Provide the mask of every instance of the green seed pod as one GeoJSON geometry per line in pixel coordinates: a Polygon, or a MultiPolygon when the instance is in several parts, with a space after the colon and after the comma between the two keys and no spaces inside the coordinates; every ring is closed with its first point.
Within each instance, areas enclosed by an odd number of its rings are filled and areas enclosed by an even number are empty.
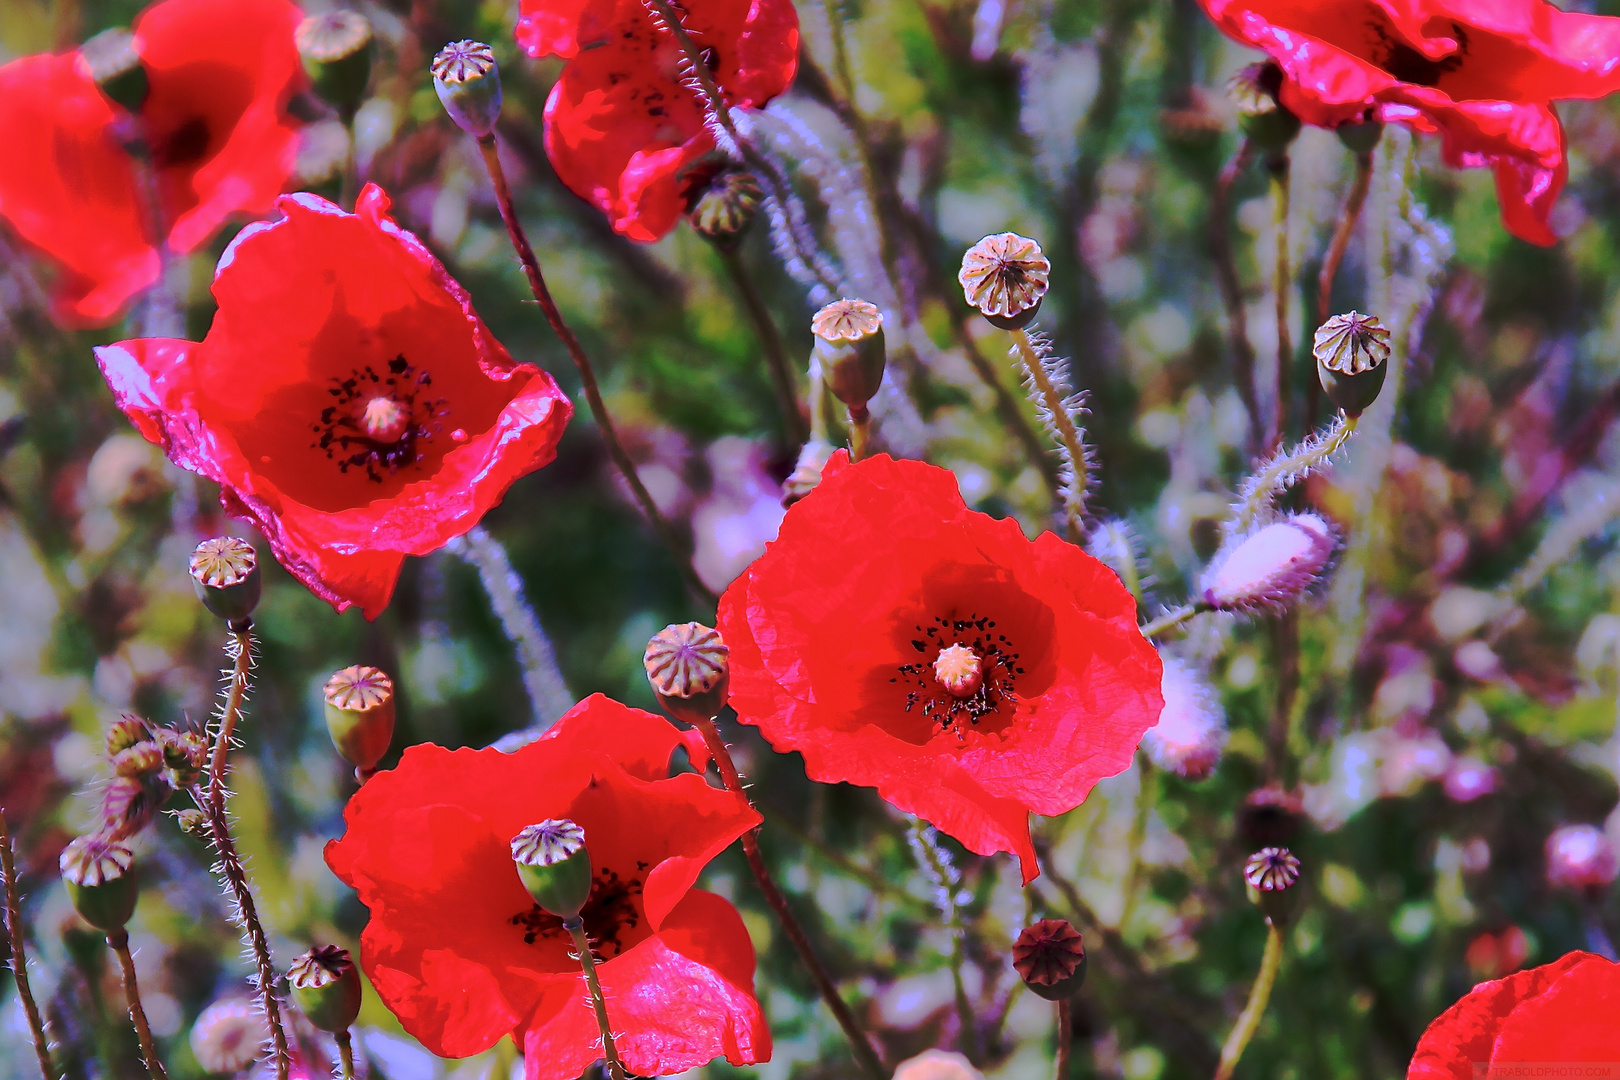
{"type": "Polygon", "coordinates": [[[462,130],[479,138],[490,137],[501,113],[502,95],[498,66],[492,48],[487,44],[470,40],[448,43],[434,58],[431,67],[436,92],[448,114],[462,130]]]}
{"type": "Polygon", "coordinates": [[[566,819],[550,819],[522,829],[511,841],[512,856],[522,883],[542,910],[564,919],[575,917],[590,896],[593,880],[589,854],[586,848],[584,831],[574,822],[566,819]]]}
{"type": "Polygon", "coordinates": [[[378,668],[361,665],[355,665],[333,673],[324,686],[325,717],[330,737],[339,753],[362,774],[371,772],[390,746],[395,724],[395,703],[393,687],[390,677],[378,668]]]}
{"type": "Polygon", "coordinates": [[[1044,919],[1026,928],[1020,934],[1013,946],[1013,966],[1029,989],[1046,1000],[1061,1001],[1073,996],[1082,986],[1086,977],[1088,958],[1081,934],[1064,919],[1044,919]]]}
{"type": "Polygon", "coordinates": [[[726,703],[729,689],[729,648],[716,630],[695,622],[667,626],[650,640],[644,654],[644,667],[650,684],[661,706],[674,718],[692,724],[702,723],[717,716],[726,703]]]}
{"type": "Polygon", "coordinates": [[[1384,123],[1376,117],[1361,121],[1342,124],[1336,128],[1335,132],[1343,145],[1357,155],[1366,155],[1372,153],[1380,141],[1384,130],[1384,123]]]}
{"type": "Polygon", "coordinates": [[[352,117],[366,93],[375,46],[371,25],[360,13],[348,10],[333,10],[305,18],[295,31],[295,44],[315,93],[345,116],[352,117]]]}
{"type": "Polygon", "coordinates": [[[966,301],[994,326],[1006,330],[1022,330],[1033,322],[1049,286],[1051,264],[1036,240],[1010,232],[984,236],[964,253],[958,276],[966,301]]]}
{"type": "Polygon", "coordinates": [[[59,865],[66,889],[74,908],[85,922],[107,933],[121,930],[132,915],[138,899],[138,882],[134,871],[132,851],[122,845],[92,836],[81,836],[69,843],[60,855],[59,865]]]}
{"type": "Polygon", "coordinates": [[[362,1001],[362,987],[360,977],[348,951],[336,946],[328,945],[313,948],[293,962],[288,972],[291,995],[298,1007],[316,1028],[333,1033],[344,1032],[353,1024],[359,1013],[362,1001]]]}
{"type": "Polygon", "coordinates": [[[262,585],[255,549],[247,541],[234,537],[222,537],[204,541],[196,548],[188,563],[196,593],[209,611],[233,625],[247,623],[260,600],[262,585]]]}
{"type": "Polygon", "coordinates": [[[867,404],[880,388],[886,362],[886,352],[882,314],[875,305],[856,299],[841,299],[823,307],[812,318],[811,329],[816,338],[815,353],[828,387],[857,420],[867,415],[867,404]]]}
{"type": "Polygon", "coordinates": [[[1391,354],[1390,331],[1380,325],[1378,318],[1353,312],[1334,316],[1315,331],[1312,353],[1317,361],[1319,381],[1329,400],[1349,417],[1357,417],[1376,400],[1386,379],[1391,354]]]}

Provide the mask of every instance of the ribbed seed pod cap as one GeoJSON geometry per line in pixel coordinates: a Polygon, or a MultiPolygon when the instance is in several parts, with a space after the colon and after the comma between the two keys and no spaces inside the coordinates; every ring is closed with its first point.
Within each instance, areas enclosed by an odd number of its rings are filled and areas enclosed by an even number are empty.
{"type": "Polygon", "coordinates": [[[324,1031],[335,1033],[346,1031],[358,1016],[362,1001],[362,987],[360,977],[348,951],[334,945],[313,947],[293,962],[288,972],[291,995],[299,1008],[314,1026],[324,1031]]]}
{"type": "Polygon", "coordinates": [[[644,667],[650,684],[661,706],[672,716],[687,723],[696,724],[715,718],[726,704],[729,687],[729,648],[716,630],[697,622],[669,625],[650,640],[644,654],[644,667]]]}
{"type": "Polygon", "coordinates": [[[1385,381],[1391,356],[1390,331],[1382,326],[1377,318],[1352,311],[1329,319],[1316,330],[1313,342],[1313,354],[1317,362],[1319,380],[1324,392],[1332,403],[1350,417],[1358,416],[1375,401],[1385,381]]]}
{"type": "Polygon", "coordinates": [[[295,32],[295,45],[316,94],[342,112],[351,115],[363,100],[369,79],[375,39],[370,23],[361,13],[350,10],[332,10],[304,18],[295,32]]]}
{"type": "Polygon", "coordinates": [[[1061,919],[1044,919],[1022,930],[1013,947],[1013,966],[1030,990],[1047,1000],[1056,1001],[1067,999],[1079,990],[1084,981],[1087,967],[1087,956],[1082,936],[1070,923],[1061,919]]]}
{"type": "Polygon", "coordinates": [[[92,36],[80,46],[76,62],[79,71],[90,78],[107,98],[132,113],[139,112],[149,93],[149,78],[136,47],[136,39],[130,30],[123,28],[111,28],[92,36]]]}
{"type": "Polygon", "coordinates": [[[210,612],[234,625],[249,620],[260,599],[262,586],[256,551],[247,541],[234,537],[221,537],[203,541],[198,545],[189,560],[189,569],[197,595],[210,612]]]}
{"type": "Polygon", "coordinates": [[[502,93],[498,69],[493,50],[488,44],[471,40],[448,43],[433,59],[431,67],[436,92],[447,113],[462,130],[480,139],[492,133],[501,113],[502,93]]]}
{"type": "Polygon", "coordinates": [[[511,853],[520,878],[535,902],[544,910],[565,919],[577,916],[590,895],[593,882],[591,866],[583,829],[569,819],[549,819],[522,829],[511,841],[511,853]]]}
{"type": "Polygon", "coordinates": [[[1287,848],[1267,847],[1251,855],[1244,865],[1244,877],[1250,899],[1274,925],[1282,926],[1291,919],[1297,907],[1301,890],[1297,887],[1300,877],[1301,863],[1287,848]]]}
{"type": "Polygon", "coordinates": [[[134,870],[132,851],[123,845],[94,836],[81,836],[70,842],[60,854],[59,866],[69,898],[81,918],[92,926],[109,933],[123,928],[133,913],[138,897],[138,884],[134,870]]]}
{"type": "Polygon", "coordinates": [[[867,404],[880,388],[886,363],[886,349],[882,313],[875,305],[860,299],[844,298],[824,306],[812,316],[811,329],[816,339],[815,352],[828,387],[857,419],[866,415],[867,404]]]}
{"type": "Polygon", "coordinates": [[[727,171],[716,177],[698,198],[687,218],[693,229],[723,250],[735,250],[757,214],[763,194],[756,178],[751,173],[740,171],[727,171]]]}
{"type": "Polygon", "coordinates": [[[394,689],[390,677],[378,668],[362,665],[354,665],[334,673],[323,687],[324,713],[330,737],[337,751],[361,773],[371,772],[388,749],[392,739],[396,715],[394,689]]]}
{"type": "Polygon", "coordinates": [[[992,325],[1009,330],[1023,329],[1033,321],[1049,285],[1051,264],[1036,241],[1012,232],[985,236],[964,254],[958,278],[968,304],[978,310],[992,325]]]}

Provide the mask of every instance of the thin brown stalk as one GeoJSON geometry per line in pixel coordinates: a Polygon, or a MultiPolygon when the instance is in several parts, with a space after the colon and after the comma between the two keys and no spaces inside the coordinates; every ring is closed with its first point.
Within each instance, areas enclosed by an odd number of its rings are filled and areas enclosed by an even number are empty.
{"type": "Polygon", "coordinates": [[[57,1074],[50,1058],[48,1037],[38,1005],[33,996],[28,976],[24,935],[26,931],[21,915],[21,907],[17,886],[14,854],[9,829],[4,814],[0,812],[0,869],[4,875],[5,928],[11,944],[12,957],[11,964],[18,995],[23,1004],[38,1062],[45,1080],[56,1080],[57,1074]]]}
{"type": "Polygon", "coordinates": [[[218,720],[219,725],[211,756],[209,772],[209,798],[223,810],[225,774],[230,746],[249,684],[252,662],[251,619],[230,624],[226,649],[233,662],[227,690],[227,695],[218,720]]]}
{"type": "Polygon", "coordinates": [[[753,280],[746,270],[737,251],[721,244],[714,244],[715,249],[735,287],[752,322],[767,363],[787,439],[793,445],[801,445],[808,436],[803,416],[800,412],[795,373],[780,332],[753,280]]]}
{"type": "Polygon", "coordinates": [[[524,269],[532,294],[540,305],[551,328],[564,345],[579,373],[590,410],[616,467],[630,489],[635,500],[657,535],[669,551],[694,594],[710,605],[718,602],[718,595],[704,583],[693,566],[690,554],[672,527],[658,509],[621,442],[601,395],[592,363],[574,333],[564,320],[547,286],[535,253],[517,216],[511,190],[498,155],[495,137],[492,133],[477,140],[494,188],[501,216],[510,241],[524,269]]]}
{"type": "Polygon", "coordinates": [[[1070,999],[1065,998],[1056,1002],[1057,1032],[1054,1075],[1055,1080],[1068,1080],[1070,1069],[1070,1061],[1073,1039],[1073,1028],[1072,1007],[1070,999]]]}
{"type": "Polygon", "coordinates": [[[1291,408],[1293,352],[1289,314],[1292,279],[1290,264],[1288,226],[1290,210],[1290,164],[1285,154],[1268,162],[1269,183],[1273,208],[1273,236],[1275,247],[1273,288],[1277,337],[1277,362],[1275,388],[1275,418],[1266,444],[1267,452],[1274,451],[1286,436],[1291,408]]]}
{"type": "Polygon", "coordinates": [[[871,430],[871,414],[864,406],[858,412],[854,409],[848,409],[848,426],[851,448],[851,459],[855,461],[863,460],[869,453],[871,430]]]}
{"type": "MultiPolygon", "coordinates": [[[[745,856],[761,891],[770,906],[829,1010],[842,1029],[862,1070],[873,1080],[887,1080],[888,1075],[875,1049],[843,999],[769,871],[759,847],[756,828],[743,834],[741,841],[745,856]]],[[[712,718],[695,724],[716,764],[725,788],[747,801],[748,797],[730,753],[712,718]]]]}
{"type": "Polygon", "coordinates": [[[1249,414],[1251,447],[1258,450],[1264,437],[1263,422],[1259,409],[1255,371],[1256,359],[1254,348],[1248,337],[1245,303],[1229,235],[1229,205],[1232,189],[1254,156],[1252,144],[1245,140],[1218,176],[1210,201],[1211,213],[1209,228],[1210,249],[1216,266],[1218,281],[1227,313],[1228,331],[1237,391],[1249,414]]]}
{"type": "MultiPolygon", "coordinates": [[[[1332,313],[1331,306],[1334,283],[1368,195],[1373,174],[1374,155],[1369,152],[1356,155],[1356,172],[1352,187],[1342,208],[1319,274],[1316,319],[1317,326],[1325,323],[1332,313]]],[[[1320,408],[1321,388],[1317,380],[1308,380],[1305,425],[1306,431],[1314,428],[1320,408]]]]}
{"type": "Polygon", "coordinates": [[[128,944],[128,936],[126,930],[120,929],[107,934],[107,941],[119,960],[130,1018],[135,1029],[146,1069],[151,1080],[167,1080],[167,1075],[161,1062],[140,997],[136,971],[128,944]]]}
{"type": "Polygon", "coordinates": [[[596,970],[594,955],[583,925],[583,921],[577,914],[564,920],[563,926],[570,932],[588,988],[589,994],[597,1025],[603,1041],[603,1049],[609,1077],[613,1080],[626,1080],[624,1067],[619,1057],[609,1021],[604,997],[596,970]]]}

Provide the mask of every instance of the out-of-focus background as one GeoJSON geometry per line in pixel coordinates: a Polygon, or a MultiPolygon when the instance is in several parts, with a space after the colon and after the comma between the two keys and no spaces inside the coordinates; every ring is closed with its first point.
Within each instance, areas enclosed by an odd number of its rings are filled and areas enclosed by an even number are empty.
{"type": "MultiPolygon", "coordinates": [[[[1546,842],[1558,826],[1591,823],[1618,841],[1616,708],[1620,685],[1620,450],[1610,432],[1620,371],[1620,102],[1565,105],[1572,178],[1553,220],[1562,243],[1540,250],[1505,235],[1489,173],[1444,168],[1436,145],[1391,128],[1378,152],[1372,195],[1339,280],[1338,302],[1411,329],[1411,351],[1341,465],[1300,494],[1345,527],[1342,565],[1302,613],[1303,718],[1293,735],[1308,891],[1273,1002],[1243,1068],[1279,1080],[1398,1077],[1425,1023],[1476,981],[1556,957],[1620,922],[1613,888],[1589,899],[1548,882],[1546,842]]],[[[1224,80],[1254,56],[1221,38],[1191,0],[847,0],[842,7],[858,109],[899,208],[892,276],[887,274],[849,130],[830,106],[828,9],[806,0],[800,81],[753,122],[761,142],[791,166],[817,231],[853,293],[894,288],[907,318],[875,411],[885,446],[953,468],[969,504],[1037,531],[1050,525],[1047,488],[972,365],[976,349],[1017,393],[1005,335],[968,316],[953,279],[962,250],[985,233],[1012,230],[1041,239],[1055,267],[1040,321],[1090,397],[1103,556],[1143,582],[1145,618],[1183,599],[1212,550],[1248,461],[1208,236],[1214,180],[1238,143],[1224,80]]],[[[1199,783],[1140,766],[1105,783],[1072,815],[1038,824],[1056,872],[1022,893],[1011,861],[954,853],[967,938],[959,978],[976,1029],[965,1032],[935,885],[915,866],[902,819],[867,790],[809,785],[796,758],[773,754],[751,729],[728,728],[766,817],[766,850],[864,1019],[895,1058],[933,1046],[965,1050],[990,1077],[1038,1077],[1050,1071],[1051,1007],[1017,988],[1008,947],[1026,920],[1088,908],[1110,936],[1076,1005],[1076,1075],[1143,1080],[1207,1075],[1258,966],[1265,925],[1243,898],[1241,806],[1260,782],[1274,684],[1270,622],[1205,617],[1169,649],[1214,681],[1232,731],[1221,765],[1199,783]]],[[[212,488],[169,466],[115,408],[90,351],[135,329],[57,330],[43,305],[42,268],[0,229],[0,800],[18,840],[37,991],[69,1043],[72,1078],[140,1075],[105,952],[76,923],[55,872],[57,851],[94,818],[104,727],[128,711],[170,724],[211,711],[224,635],[193,597],[185,560],[199,538],[227,531],[212,488]]],[[[719,590],[761,551],[782,517],[780,484],[793,464],[754,333],[713,249],[684,225],[657,245],[632,244],[556,181],[541,147],[540,111],[560,65],[523,59],[512,42],[512,4],[420,0],[361,5],[382,43],[378,68],[354,129],[360,168],[472,293],[479,313],[517,358],[543,364],[577,400],[576,373],[528,299],[473,143],[443,117],[425,61],[452,37],[493,41],[506,93],[502,152],[559,302],[600,364],[609,404],[659,505],[690,534],[699,573],[719,590]]],[[[354,946],[366,914],[320,858],[353,785],[320,720],[320,685],[336,667],[369,662],[396,674],[401,716],[395,744],[484,745],[533,722],[518,662],[472,566],[444,553],[409,561],[391,607],[374,623],[334,612],[267,560],[257,690],[246,715],[233,804],[279,962],[324,939],[354,946]]],[[[552,465],[520,481],[484,525],[506,545],[571,688],[653,708],[639,660],[648,637],[668,622],[705,618],[621,488],[583,408],[552,465]]],[[[143,897],[131,931],[151,1022],[177,1080],[202,1076],[190,1032],[211,1002],[246,995],[246,967],[200,844],[165,821],[142,839],[143,897]]],[[[693,1075],[777,1079],[849,1076],[846,1050],[733,851],[714,862],[704,883],[741,906],[761,956],[758,985],[778,1042],[770,1064],[693,1075]]],[[[1354,163],[1332,134],[1307,128],[1293,148],[1294,264],[1312,282],[1354,163]]],[[[72,46],[138,12],[134,2],[7,0],[0,8],[0,60],[72,46]]],[[[1274,362],[1265,177],[1252,168],[1234,189],[1233,237],[1263,375],[1274,362]]],[[[361,1041],[374,1076],[475,1080],[512,1068],[508,1048],[457,1063],[432,1060],[368,993],[361,1041]]],[[[755,228],[740,254],[799,362],[808,357],[811,301],[755,228]]],[[[305,128],[300,185],[335,197],[347,134],[330,119],[305,128]]],[[[207,284],[230,229],[168,277],[195,339],[213,314],[207,284]]],[[[21,1012],[8,988],[0,1002],[0,1078],[33,1073],[21,1012]]]]}

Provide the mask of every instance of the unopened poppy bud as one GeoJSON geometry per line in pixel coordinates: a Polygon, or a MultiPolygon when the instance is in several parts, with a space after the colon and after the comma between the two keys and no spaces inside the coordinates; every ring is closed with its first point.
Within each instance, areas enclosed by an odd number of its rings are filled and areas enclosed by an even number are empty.
{"type": "Polygon", "coordinates": [[[449,43],[437,53],[431,65],[436,92],[447,113],[462,130],[480,139],[491,135],[501,113],[502,94],[498,68],[492,48],[487,44],[470,39],[449,43]]]}
{"type": "Polygon", "coordinates": [[[127,713],[124,717],[110,726],[106,736],[106,751],[110,757],[115,757],[122,751],[153,738],[153,731],[145,721],[127,713]]]}
{"type": "Polygon", "coordinates": [[[821,308],[812,318],[811,329],[816,338],[815,352],[828,387],[857,420],[867,415],[867,404],[880,388],[886,361],[886,351],[882,314],[874,304],[858,299],[840,299],[821,308]]]}
{"type": "Polygon", "coordinates": [[[171,792],[166,780],[156,775],[149,775],[142,779],[120,776],[113,778],[102,790],[99,836],[111,841],[119,841],[134,835],[147,827],[154,819],[171,792]]]}
{"type": "Polygon", "coordinates": [[[1050,1001],[1060,1001],[1073,996],[1084,983],[1087,967],[1087,956],[1082,936],[1068,921],[1060,919],[1044,919],[1024,929],[1013,945],[1013,966],[1031,991],[1050,1001]]]}
{"type": "Polygon", "coordinates": [[[1548,882],[1554,886],[1586,891],[1603,890],[1620,876],[1620,867],[1614,847],[1601,829],[1589,824],[1564,825],[1553,832],[1546,842],[1546,866],[1548,882]]]}
{"type": "Polygon", "coordinates": [[[1282,70],[1273,61],[1264,61],[1246,66],[1229,81],[1227,90],[1237,108],[1240,127],[1246,137],[1264,154],[1273,159],[1283,155],[1301,130],[1301,120],[1281,104],[1278,97],[1283,78],[1282,70]]]}
{"type": "Polygon", "coordinates": [[[644,666],[650,684],[661,706],[674,718],[692,724],[705,722],[717,716],[726,703],[729,689],[729,648],[716,630],[696,622],[669,625],[650,640],[644,654],[644,666]]]}
{"type": "Polygon", "coordinates": [[[179,789],[188,788],[198,780],[209,759],[210,748],[205,738],[196,732],[180,732],[169,729],[161,729],[157,734],[157,740],[162,750],[164,764],[171,772],[174,786],[179,789]]]}
{"type": "Polygon", "coordinates": [[[206,839],[207,833],[207,820],[206,815],[202,810],[195,808],[188,808],[174,813],[176,823],[183,832],[189,835],[206,839]]]}
{"type": "Polygon", "coordinates": [[[1391,355],[1390,330],[1381,326],[1377,318],[1352,311],[1329,319],[1315,331],[1312,352],[1317,362],[1319,381],[1329,400],[1349,417],[1357,417],[1376,400],[1386,378],[1391,355]]]}
{"type": "Polygon", "coordinates": [[[755,217],[763,196],[760,186],[752,174],[738,171],[728,171],[715,178],[699,197],[687,217],[694,230],[723,250],[735,250],[755,217]]]}
{"type": "Polygon", "coordinates": [[[958,277],[968,304],[978,310],[993,325],[1006,330],[1022,329],[1032,322],[1048,289],[1051,265],[1037,241],[1011,232],[985,236],[964,254],[958,277]]]}
{"type": "Polygon", "coordinates": [[[564,919],[576,917],[590,895],[593,881],[590,859],[583,829],[570,819],[550,819],[522,829],[511,841],[511,853],[522,883],[541,909],[564,919]]]}
{"type": "Polygon", "coordinates": [[[1220,759],[1229,734],[1219,696],[1208,682],[1187,663],[1172,655],[1162,655],[1163,673],[1161,685],[1164,705],[1157,724],[1145,732],[1141,745],[1155,765],[1185,779],[1200,780],[1208,776],[1220,759]]]}
{"type": "Polygon", "coordinates": [[[1245,863],[1244,877],[1250,899],[1273,925],[1281,926],[1288,922],[1298,905],[1300,890],[1296,887],[1299,880],[1301,863],[1287,848],[1267,847],[1251,855],[1245,863]]]}
{"type": "Polygon", "coordinates": [[[985,1080],[984,1074],[974,1067],[968,1059],[959,1053],[934,1049],[930,1049],[897,1065],[892,1080],[985,1080]]]}
{"type": "Polygon", "coordinates": [[[836,448],[829,443],[812,438],[801,448],[794,468],[782,485],[782,502],[785,508],[791,506],[819,486],[824,469],[836,448]]]}
{"type": "Polygon", "coordinates": [[[369,21],[357,11],[337,9],[306,17],[295,31],[295,44],[315,94],[347,116],[352,116],[364,97],[369,78],[374,46],[373,32],[369,21]]]}
{"type": "Polygon", "coordinates": [[[1336,128],[1335,132],[1344,146],[1358,155],[1371,154],[1381,140],[1384,127],[1383,122],[1375,117],[1361,121],[1342,124],[1336,128]]]}
{"type": "Polygon", "coordinates": [[[1219,611],[1281,610],[1313,585],[1328,568],[1337,544],[1336,532],[1326,520],[1315,514],[1295,514],[1262,527],[1226,546],[1212,561],[1201,580],[1205,602],[1219,611]]]}
{"type": "Polygon", "coordinates": [[[314,947],[294,961],[288,972],[291,994],[298,1007],[316,1028],[333,1033],[346,1032],[357,1017],[362,1003],[362,989],[359,974],[348,951],[334,945],[314,947]]]}
{"type": "Polygon", "coordinates": [[[113,28],[102,31],[85,41],[80,47],[76,61],[78,70],[93,81],[105,97],[132,113],[139,112],[149,93],[149,78],[136,48],[135,37],[129,29],[113,28]]]}
{"type": "Polygon", "coordinates": [[[387,751],[392,739],[395,722],[394,690],[390,677],[378,668],[354,664],[335,673],[327,681],[323,690],[326,724],[334,746],[345,759],[355,766],[359,774],[369,774],[387,751]]]}
{"type": "Polygon", "coordinates": [[[90,925],[109,933],[123,928],[133,913],[138,897],[138,884],[134,870],[132,852],[125,846],[93,836],[81,836],[70,842],[60,854],[59,866],[69,897],[77,913],[90,925]]]}
{"type": "Polygon", "coordinates": [[[246,541],[235,537],[221,537],[204,541],[196,548],[189,561],[189,569],[197,595],[209,611],[233,625],[248,622],[260,599],[262,584],[255,548],[246,541]]]}
{"type": "Polygon", "coordinates": [[[232,997],[216,1001],[203,1010],[195,1022],[189,1036],[190,1046],[199,1065],[208,1072],[218,1074],[235,1073],[245,1069],[257,1059],[270,1034],[262,1013],[258,1011],[256,1004],[246,999],[232,997]]]}
{"type": "Polygon", "coordinates": [[[112,760],[113,769],[118,776],[138,779],[156,772],[165,767],[164,752],[155,741],[148,740],[136,744],[117,753],[112,760]]]}

